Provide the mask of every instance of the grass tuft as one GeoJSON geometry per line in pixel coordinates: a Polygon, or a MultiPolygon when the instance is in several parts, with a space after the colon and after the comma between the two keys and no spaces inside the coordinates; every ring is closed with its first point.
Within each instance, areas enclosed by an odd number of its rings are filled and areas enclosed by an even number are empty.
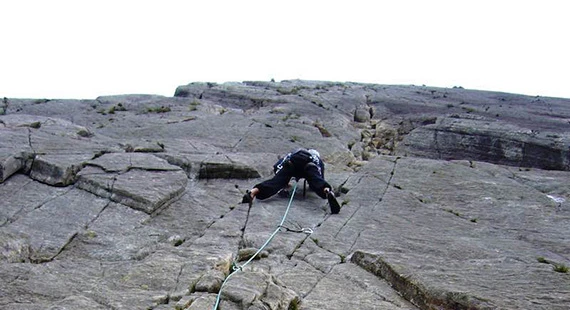
{"type": "Polygon", "coordinates": [[[569,267],[568,267],[563,264],[554,264],[553,266],[553,270],[557,272],[564,273],[568,273],[569,271],[569,267]]]}

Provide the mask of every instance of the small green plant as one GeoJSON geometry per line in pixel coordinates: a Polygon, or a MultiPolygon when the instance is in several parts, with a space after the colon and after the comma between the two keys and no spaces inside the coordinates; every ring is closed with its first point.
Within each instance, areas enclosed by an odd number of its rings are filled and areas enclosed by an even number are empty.
{"type": "Polygon", "coordinates": [[[313,124],[313,126],[317,128],[323,137],[331,137],[332,135],[320,122],[316,121],[313,124]]]}
{"type": "Polygon", "coordinates": [[[80,137],[88,138],[93,136],[93,132],[92,134],[88,129],[79,129],[81,130],[77,131],[77,135],[82,136],[80,137]]]}
{"type": "Polygon", "coordinates": [[[86,236],[90,239],[96,238],[97,237],[97,233],[91,230],[87,230],[89,231],[86,231],[86,236]]]}
{"type": "Polygon", "coordinates": [[[569,267],[568,267],[563,264],[554,264],[553,266],[553,270],[556,272],[564,273],[568,273],[569,271],[569,267]]]}
{"type": "Polygon", "coordinates": [[[122,103],[119,103],[115,106],[110,107],[108,113],[111,114],[113,114],[117,111],[126,111],[128,110],[124,107],[122,103]]]}
{"type": "Polygon", "coordinates": [[[286,121],[290,119],[296,119],[300,118],[300,114],[299,116],[298,114],[289,112],[287,115],[283,116],[282,120],[285,121],[286,121]]]}
{"type": "Polygon", "coordinates": [[[319,239],[315,238],[311,238],[311,239],[318,247],[319,243],[319,239]]]}
{"type": "Polygon", "coordinates": [[[160,107],[151,107],[147,108],[147,112],[150,113],[164,113],[172,111],[170,107],[162,106],[160,107]]]}
{"type": "Polygon", "coordinates": [[[199,108],[198,107],[201,103],[198,99],[194,99],[190,104],[189,106],[189,110],[191,111],[195,111],[199,108]]]}
{"type": "Polygon", "coordinates": [[[476,223],[477,223],[478,219],[476,218],[474,218],[470,220],[471,222],[476,223]]]}
{"type": "Polygon", "coordinates": [[[347,205],[350,201],[349,199],[346,199],[342,201],[341,205],[343,206],[347,205]]]}
{"type": "Polygon", "coordinates": [[[339,255],[341,262],[341,263],[345,263],[346,261],[346,256],[342,254],[339,254],[339,255]]]}
{"type": "Polygon", "coordinates": [[[295,135],[294,135],[290,138],[290,142],[295,142],[299,141],[299,137],[295,135]]]}
{"type": "Polygon", "coordinates": [[[278,92],[283,95],[294,95],[298,94],[299,90],[300,90],[303,88],[296,86],[291,88],[281,87],[277,88],[277,92],[278,92]]]}
{"type": "Polygon", "coordinates": [[[284,114],[285,112],[283,108],[281,107],[276,107],[272,108],[269,112],[271,114],[284,114]]]}
{"type": "Polygon", "coordinates": [[[537,257],[537,261],[540,263],[544,263],[547,264],[549,263],[544,257],[540,256],[541,257],[537,257]]]}
{"type": "Polygon", "coordinates": [[[298,297],[295,297],[290,303],[288,307],[288,310],[298,310],[299,308],[299,301],[298,297]]]}

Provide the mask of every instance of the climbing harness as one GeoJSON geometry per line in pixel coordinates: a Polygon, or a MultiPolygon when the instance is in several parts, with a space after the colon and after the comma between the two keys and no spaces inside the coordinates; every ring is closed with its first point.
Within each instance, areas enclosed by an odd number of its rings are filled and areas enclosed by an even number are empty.
{"type": "Polygon", "coordinates": [[[312,234],[313,230],[310,228],[303,228],[299,230],[293,230],[283,226],[287,216],[293,200],[297,188],[298,180],[294,186],[285,212],[283,217],[280,223],[264,244],[257,250],[255,254],[250,257],[244,264],[240,266],[234,262],[232,265],[232,271],[225,279],[220,287],[213,310],[217,310],[220,301],[222,290],[227,281],[236,273],[241,270],[253,260],[258,254],[262,252],[265,247],[269,244],[278,232],[282,229],[293,232],[302,232],[308,234],[312,234]]]}

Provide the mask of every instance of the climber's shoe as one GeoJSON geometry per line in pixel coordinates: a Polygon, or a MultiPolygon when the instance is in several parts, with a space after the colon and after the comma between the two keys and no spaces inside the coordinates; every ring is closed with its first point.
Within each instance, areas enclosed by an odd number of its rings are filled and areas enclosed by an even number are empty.
{"type": "Polygon", "coordinates": [[[327,198],[331,211],[332,214],[338,214],[340,211],[340,206],[333,192],[331,191],[330,190],[327,194],[327,198]]]}

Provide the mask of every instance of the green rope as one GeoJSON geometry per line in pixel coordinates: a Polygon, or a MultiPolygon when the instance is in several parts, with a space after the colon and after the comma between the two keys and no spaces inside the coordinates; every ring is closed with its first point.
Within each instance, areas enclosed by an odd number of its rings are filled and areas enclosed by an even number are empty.
{"type": "Polygon", "coordinates": [[[215,306],[214,304],[213,310],[217,310],[220,301],[222,290],[227,281],[236,273],[241,270],[253,260],[272,240],[282,227],[288,214],[290,208],[294,197],[298,182],[295,182],[289,201],[289,202],[283,217],[280,223],[264,244],[259,248],[255,254],[241,266],[237,266],[237,265],[233,267],[233,272],[229,274],[223,282],[221,286],[217,296],[215,306]]]}

